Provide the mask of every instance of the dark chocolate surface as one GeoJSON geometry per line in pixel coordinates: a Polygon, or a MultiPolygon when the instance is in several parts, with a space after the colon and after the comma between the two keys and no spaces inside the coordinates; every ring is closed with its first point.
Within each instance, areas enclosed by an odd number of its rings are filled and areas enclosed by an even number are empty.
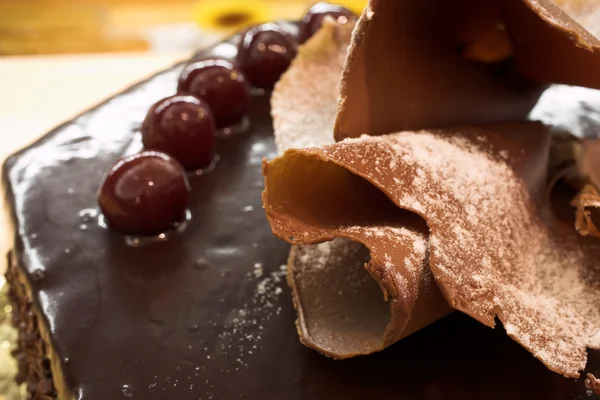
{"type": "MultiPolygon", "coordinates": [[[[41,314],[61,366],[69,390],[58,397],[92,400],[131,399],[401,399],[412,400],[469,399],[577,400],[593,398],[582,382],[566,379],[550,371],[516,343],[507,338],[501,329],[491,330],[457,312],[378,354],[342,361],[331,360],[300,345],[294,323],[296,316],[281,266],[286,264],[289,247],[273,236],[261,208],[261,159],[275,156],[267,95],[255,97],[250,111],[251,129],[245,133],[219,139],[217,151],[220,158],[212,172],[192,177],[191,220],[183,233],[171,235],[166,241],[135,246],[128,244],[123,236],[103,227],[93,210],[97,210],[96,191],[105,171],[119,158],[141,149],[139,126],[149,106],[158,99],[174,93],[181,66],[177,66],[129,90],[60,127],[6,162],[3,177],[16,230],[15,257],[32,291],[34,304],[41,314]]],[[[544,96],[531,115],[584,135],[596,135],[600,126],[600,93],[591,90],[554,86],[544,96]]],[[[588,371],[600,373],[600,356],[592,352],[588,371]]],[[[224,43],[215,50],[220,54],[233,56],[236,48],[224,43]]]]}

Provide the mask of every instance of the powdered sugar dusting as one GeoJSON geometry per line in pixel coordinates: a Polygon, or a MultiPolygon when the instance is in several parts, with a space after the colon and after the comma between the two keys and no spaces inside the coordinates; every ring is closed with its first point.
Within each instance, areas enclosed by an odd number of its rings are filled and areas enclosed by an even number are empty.
{"type": "Polygon", "coordinates": [[[356,248],[357,244],[340,238],[337,238],[331,241],[320,243],[316,245],[304,246],[298,246],[295,259],[301,264],[302,274],[305,276],[313,275],[318,276],[321,270],[328,265],[333,265],[337,264],[345,259],[349,253],[356,253],[356,248]]]}
{"type": "Polygon", "coordinates": [[[272,95],[271,105],[276,143],[280,152],[290,148],[301,148],[333,143],[333,127],[337,111],[337,100],[343,67],[350,41],[353,24],[340,25],[328,19],[320,30],[302,47],[290,67],[278,82],[272,95]]]}
{"type": "MultiPolygon", "coordinates": [[[[384,190],[393,201],[401,207],[417,212],[425,217],[432,230],[430,239],[431,263],[436,279],[449,289],[451,305],[492,326],[496,314],[506,326],[508,334],[530,351],[551,369],[575,378],[586,363],[586,347],[598,347],[598,333],[600,329],[600,293],[597,281],[599,248],[591,245],[584,249],[574,235],[559,234],[538,217],[526,186],[506,161],[519,154],[510,154],[506,148],[496,152],[483,136],[469,141],[468,135],[440,137],[436,132],[407,132],[383,137],[361,137],[323,148],[321,153],[365,177],[384,190]],[[379,159],[379,163],[371,162],[363,168],[363,160],[379,159]],[[404,182],[400,187],[394,179],[404,182]]],[[[364,228],[362,240],[367,241],[374,232],[364,228]]],[[[405,262],[408,271],[412,263],[405,262]]],[[[388,260],[393,264],[399,260],[388,260]]]]}
{"type": "MultiPolygon", "coordinates": [[[[272,99],[272,111],[277,145],[280,152],[293,148],[302,148],[333,143],[333,126],[337,111],[337,99],[342,72],[351,36],[349,27],[328,23],[304,46],[300,48],[298,56],[276,86],[272,99]]],[[[441,298],[439,291],[433,283],[433,277],[426,265],[427,240],[425,233],[412,231],[404,227],[380,227],[361,232],[371,239],[367,245],[372,250],[377,247],[373,254],[383,254],[371,263],[374,276],[378,276],[386,294],[404,300],[393,305],[406,308],[408,319],[412,318],[411,309],[421,299],[441,298]],[[390,256],[393,252],[406,254],[400,263],[391,263],[390,256]]],[[[303,271],[296,276],[297,287],[292,286],[297,302],[311,303],[309,296],[329,297],[329,302],[324,299],[323,304],[333,304],[331,294],[322,289],[317,293],[306,294],[297,288],[303,285],[310,286],[312,277],[324,275],[322,269],[327,268],[345,270],[348,264],[357,262],[346,254],[353,249],[351,243],[342,240],[295,248],[295,259],[292,263],[293,272],[303,271]]],[[[319,312],[311,313],[299,308],[300,328],[301,336],[312,336],[309,344],[321,351],[326,350],[329,355],[339,356],[344,354],[333,354],[331,346],[326,349],[316,344],[335,334],[322,329],[310,329],[311,324],[318,324],[320,305],[314,305],[319,312]]],[[[342,350],[352,352],[371,352],[376,350],[370,343],[375,338],[356,335],[352,338],[357,341],[354,347],[349,344],[342,350]]],[[[357,297],[350,292],[365,283],[355,276],[345,274],[343,284],[338,282],[337,286],[346,286],[350,293],[341,295],[357,297]]],[[[393,321],[401,326],[389,326],[395,336],[391,338],[376,338],[378,342],[387,339],[391,342],[398,340],[404,336],[405,319],[393,321]]],[[[421,319],[423,327],[448,311],[439,301],[440,311],[421,319]]],[[[345,231],[337,231],[335,236],[341,236],[351,240],[360,234],[348,226],[345,231]]],[[[367,167],[371,160],[357,156],[355,162],[367,167]]],[[[352,327],[357,334],[360,329],[369,330],[358,322],[352,327]]],[[[384,160],[374,159],[378,169],[383,167],[384,160]]],[[[361,315],[355,311],[350,314],[351,319],[361,315]]],[[[397,178],[396,183],[399,187],[405,183],[397,178]]],[[[368,275],[363,273],[360,279],[370,279],[368,275]]]]}
{"type": "Polygon", "coordinates": [[[256,285],[251,303],[245,303],[242,308],[231,310],[224,326],[224,330],[219,334],[220,348],[219,353],[225,355],[235,351],[240,367],[248,367],[247,357],[262,350],[262,332],[266,323],[280,314],[282,310],[277,301],[283,292],[282,288],[285,284],[285,276],[287,268],[284,264],[269,273],[265,273],[264,266],[260,263],[255,263],[251,272],[247,272],[247,278],[256,281],[256,285]]]}
{"type": "Polygon", "coordinates": [[[290,279],[299,318],[298,326],[303,342],[335,357],[342,357],[372,352],[373,346],[383,347],[386,328],[390,320],[390,305],[385,301],[381,288],[371,277],[365,268],[370,258],[369,251],[361,244],[347,239],[337,238],[331,241],[312,246],[296,246],[292,253],[290,279]]]}
{"type": "MultiPolygon", "coordinates": [[[[431,229],[430,237],[413,238],[397,227],[347,227],[343,235],[370,245],[373,258],[389,276],[400,294],[413,292],[415,282],[430,280],[431,274],[421,256],[430,258],[435,278],[444,288],[452,305],[489,325],[493,325],[495,314],[502,320],[509,335],[522,344],[552,369],[568,376],[576,376],[585,365],[585,347],[600,348],[600,296],[597,261],[600,257],[600,249],[583,248],[580,242],[550,219],[542,221],[532,207],[531,188],[527,188],[511,168],[511,157],[520,156],[507,148],[492,149],[486,134],[444,136],[443,140],[436,132],[408,132],[380,138],[362,137],[312,151],[328,158],[361,175],[383,190],[398,206],[419,214],[426,219],[431,229]],[[399,253],[398,247],[411,250],[399,253]]],[[[305,46],[278,85],[273,95],[272,108],[277,142],[280,150],[333,143],[331,129],[335,116],[339,80],[347,45],[331,28],[325,28],[311,46],[305,46]]],[[[335,253],[329,242],[299,253],[301,264],[319,271],[335,253]]],[[[372,11],[367,7],[364,18],[371,18],[372,11]]],[[[357,29],[355,42],[359,42],[361,29],[357,29]]]]}
{"type": "Polygon", "coordinates": [[[293,288],[300,320],[299,328],[302,336],[310,338],[309,345],[334,357],[339,358],[371,353],[401,339],[411,332],[432,322],[449,312],[448,307],[444,304],[427,263],[427,230],[414,215],[409,214],[400,219],[407,226],[338,226],[332,234],[338,239],[312,246],[299,246],[293,254],[292,269],[293,288]],[[363,271],[359,274],[361,259],[379,286],[363,271]],[[358,242],[362,243],[370,252],[365,255],[357,251],[358,242]],[[425,304],[430,308],[427,313],[413,312],[425,304]],[[387,304],[381,302],[387,300],[387,304]]]}
{"type": "MultiPolygon", "coordinates": [[[[333,126],[337,111],[337,99],[342,72],[352,31],[351,24],[339,25],[326,20],[323,28],[299,50],[299,54],[277,85],[272,97],[272,110],[276,142],[280,153],[291,148],[302,148],[333,143],[333,126]]],[[[380,291],[362,293],[366,286],[371,290],[377,287],[365,271],[347,273],[349,266],[361,261],[355,243],[339,238],[333,241],[311,246],[296,247],[293,251],[292,273],[297,282],[297,287],[292,286],[297,301],[314,305],[308,313],[299,308],[300,328],[308,326],[308,332],[300,331],[301,335],[310,336],[312,345],[336,335],[324,328],[323,318],[331,320],[331,314],[321,318],[321,313],[334,313],[336,301],[331,297],[339,298],[341,304],[364,297],[364,301],[351,311],[342,310],[349,313],[347,322],[361,317],[361,306],[380,307],[380,301],[375,304],[370,296],[375,296],[380,299],[380,291]],[[325,268],[343,271],[334,285],[339,288],[335,293],[324,293],[327,289],[321,287],[318,293],[306,295],[298,287],[317,287],[311,280],[336,275],[335,270],[330,276],[325,272],[325,268]],[[323,296],[323,304],[313,304],[312,299],[318,303],[323,296]],[[319,329],[313,329],[315,325],[321,325],[319,329]],[[315,300],[308,296],[319,296],[315,300]]],[[[441,296],[433,283],[433,278],[425,263],[425,255],[427,246],[425,234],[412,231],[404,227],[382,227],[366,232],[373,240],[369,247],[376,246],[384,258],[373,261],[371,268],[381,268],[381,280],[394,287],[389,289],[392,294],[403,299],[402,305],[410,308],[421,297],[441,296]],[[389,261],[391,252],[397,252],[403,248],[406,255],[403,264],[395,264],[389,261]]],[[[341,344],[345,351],[352,352],[374,351],[373,343],[385,341],[384,333],[389,305],[385,311],[372,309],[371,320],[363,318],[347,328],[355,332],[342,339],[337,335],[339,343],[346,340],[347,344],[341,344]],[[373,326],[365,327],[371,321],[374,326],[383,323],[380,330],[373,336],[373,326]]],[[[338,235],[350,239],[357,234],[349,226],[346,231],[340,231],[338,235]]],[[[393,326],[389,329],[396,334],[394,341],[405,335],[403,330],[393,326]]],[[[423,323],[429,323],[440,315],[436,315],[423,323]]],[[[364,166],[369,160],[361,159],[364,166]]],[[[396,323],[404,324],[404,320],[396,323]]]]}
{"type": "Polygon", "coordinates": [[[339,231],[346,233],[350,238],[358,234],[373,238],[377,238],[377,240],[366,242],[371,249],[373,254],[377,255],[378,259],[377,261],[390,271],[400,280],[399,275],[407,276],[413,284],[409,285],[404,285],[404,295],[409,296],[414,296],[418,290],[418,283],[422,280],[431,280],[431,275],[426,263],[426,255],[427,239],[425,235],[417,231],[409,229],[405,227],[393,227],[383,226],[381,227],[349,227],[343,228],[339,231]],[[398,263],[398,258],[394,259],[392,255],[398,253],[398,248],[405,249],[405,257],[403,263],[398,263]]]}
{"type": "MultiPolygon", "coordinates": [[[[322,269],[326,264],[329,260],[332,255],[332,242],[324,242],[313,246],[303,246],[303,250],[298,254],[298,258],[301,263],[305,265],[310,265],[311,268],[316,269],[322,269]],[[312,249],[309,252],[309,248],[312,249]]],[[[343,245],[339,246],[336,246],[335,249],[339,249],[342,255],[344,251],[343,245]]]]}

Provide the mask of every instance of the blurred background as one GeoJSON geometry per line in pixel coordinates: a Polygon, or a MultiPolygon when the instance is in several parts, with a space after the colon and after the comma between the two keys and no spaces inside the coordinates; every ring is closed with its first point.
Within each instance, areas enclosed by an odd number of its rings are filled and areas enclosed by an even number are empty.
{"type": "MultiPolygon", "coordinates": [[[[57,125],[108,97],[158,71],[190,57],[195,50],[212,44],[235,31],[254,24],[281,19],[298,20],[310,6],[319,0],[0,0],[0,163],[10,153],[25,145],[57,125]]],[[[329,0],[360,13],[368,0],[329,0]]]]}
{"type": "MultiPolygon", "coordinates": [[[[0,56],[15,55],[26,55],[145,51],[158,52],[170,52],[195,48],[209,43],[226,34],[250,24],[277,19],[298,19],[306,8],[317,1],[301,0],[0,0],[0,56]]],[[[368,0],[340,0],[334,2],[344,5],[359,13],[368,0]]]]}

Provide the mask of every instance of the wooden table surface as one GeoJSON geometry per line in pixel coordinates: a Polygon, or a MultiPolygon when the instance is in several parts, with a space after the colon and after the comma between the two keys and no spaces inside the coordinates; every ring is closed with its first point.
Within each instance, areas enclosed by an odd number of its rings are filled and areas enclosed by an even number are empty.
{"type": "MultiPolygon", "coordinates": [[[[0,160],[4,161],[12,153],[30,143],[54,127],[138,81],[187,57],[188,53],[166,54],[155,55],[147,53],[122,53],[118,54],[106,54],[50,57],[14,57],[0,58],[0,160]]],[[[4,270],[4,255],[8,249],[8,239],[12,232],[5,228],[0,237],[0,273],[4,270]]],[[[6,227],[6,214],[0,212],[0,227],[6,227]]],[[[4,211],[3,196],[0,196],[0,205],[4,211]]]]}

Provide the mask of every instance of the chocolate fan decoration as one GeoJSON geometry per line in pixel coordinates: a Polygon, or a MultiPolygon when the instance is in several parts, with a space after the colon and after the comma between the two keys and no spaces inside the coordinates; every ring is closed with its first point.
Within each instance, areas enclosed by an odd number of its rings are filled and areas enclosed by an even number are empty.
{"type": "MultiPolygon", "coordinates": [[[[534,122],[487,124],[501,121],[524,120],[549,83],[565,83],[600,88],[593,66],[598,64],[598,41],[552,2],[508,1],[397,2],[373,0],[358,22],[342,77],[339,110],[333,127],[335,97],[345,44],[334,25],[325,28],[305,46],[274,92],[272,103],[276,134],[281,151],[293,147],[322,146],[291,150],[264,166],[266,189],[262,199],[274,233],[298,246],[291,251],[289,279],[299,316],[298,327],[302,342],[330,356],[341,358],[378,351],[446,314],[449,305],[492,327],[497,315],[509,334],[550,368],[566,376],[577,377],[587,362],[586,348],[600,348],[600,321],[598,284],[600,242],[578,234],[571,219],[552,212],[553,208],[570,209],[566,188],[559,187],[551,200],[546,197],[552,128],[534,122]],[[325,71],[322,87],[305,87],[292,81],[307,82],[314,70],[325,71]],[[363,262],[372,280],[357,268],[363,262]],[[333,145],[331,128],[337,140],[356,137],[333,145]]],[[[577,165],[577,174],[589,182],[593,173],[586,174],[573,159],[569,166],[577,165]]]]}

